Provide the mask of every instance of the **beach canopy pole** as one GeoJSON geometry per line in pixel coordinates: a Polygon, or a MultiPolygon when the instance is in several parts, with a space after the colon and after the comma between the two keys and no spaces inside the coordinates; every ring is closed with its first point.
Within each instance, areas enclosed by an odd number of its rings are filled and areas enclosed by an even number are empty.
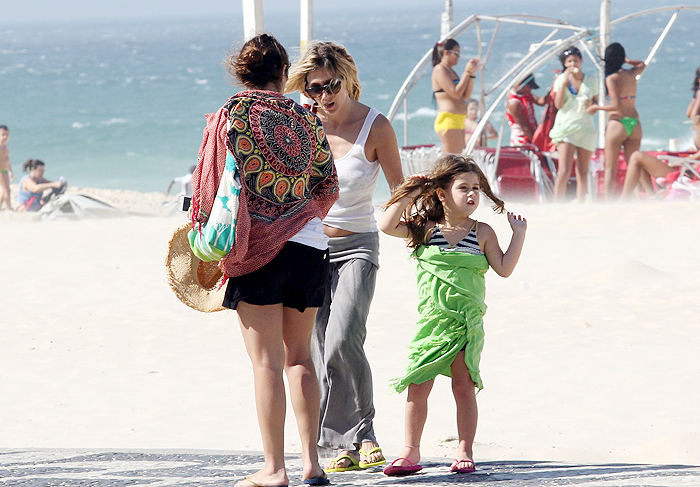
{"type": "MultiPolygon", "coordinates": [[[[602,0],[600,11],[600,26],[599,45],[600,51],[599,53],[600,59],[604,59],[605,51],[610,41],[610,0],[602,0]]],[[[602,127],[606,127],[607,117],[607,112],[600,110],[598,113],[598,121],[600,129],[598,132],[598,147],[605,147],[605,131],[602,127]]],[[[598,75],[599,89],[598,102],[601,106],[605,104],[605,83],[604,64],[599,64],[599,77],[598,75]]]]}
{"type": "Polygon", "coordinates": [[[243,13],[244,35],[245,40],[248,40],[255,36],[264,32],[263,0],[242,0],[243,13]]]}
{"type": "MultiPolygon", "coordinates": [[[[304,53],[308,45],[313,39],[313,0],[300,0],[301,13],[300,20],[300,53],[304,53]]],[[[311,105],[313,101],[307,97],[302,93],[300,96],[300,103],[311,105]]]]}

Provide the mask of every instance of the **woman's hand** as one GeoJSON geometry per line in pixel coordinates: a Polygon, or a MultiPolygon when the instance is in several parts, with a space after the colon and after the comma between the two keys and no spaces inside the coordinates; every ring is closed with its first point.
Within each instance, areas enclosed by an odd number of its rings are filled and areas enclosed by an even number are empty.
{"type": "Polygon", "coordinates": [[[464,71],[466,75],[471,76],[475,76],[476,73],[481,66],[480,63],[480,59],[477,57],[475,57],[470,60],[467,63],[464,71]]]}
{"type": "Polygon", "coordinates": [[[595,103],[591,103],[586,109],[586,111],[587,113],[592,115],[596,113],[600,109],[599,105],[595,103]]]}

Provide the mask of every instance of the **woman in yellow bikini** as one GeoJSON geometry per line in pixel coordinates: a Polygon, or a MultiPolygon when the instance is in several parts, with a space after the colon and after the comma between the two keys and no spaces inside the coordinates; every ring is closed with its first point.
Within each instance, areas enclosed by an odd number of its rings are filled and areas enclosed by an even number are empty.
{"type": "Polygon", "coordinates": [[[464,147],[464,139],[465,121],[467,110],[467,101],[470,97],[479,64],[478,58],[474,58],[467,62],[461,79],[453,69],[459,61],[461,52],[459,44],[453,39],[449,38],[434,45],[432,56],[433,69],[432,74],[432,85],[435,98],[437,102],[438,112],[434,125],[435,132],[440,136],[442,152],[446,154],[461,154],[464,147]]]}
{"type": "Polygon", "coordinates": [[[610,116],[606,127],[604,193],[606,198],[611,197],[615,178],[620,150],[624,147],[625,159],[629,163],[631,154],[640,148],[642,136],[642,129],[635,103],[637,82],[635,77],[644,71],[646,64],[642,61],[626,59],[624,47],[618,43],[613,43],[606,48],[604,60],[605,64],[606,86],[608,92],[609,104],[604,106],[593,104],[589,106],[588,113],[592,114],[600,110],[608,111],[610,116]],[[630,64],[632,69],[622,69],[623,64],[630,64]]]}

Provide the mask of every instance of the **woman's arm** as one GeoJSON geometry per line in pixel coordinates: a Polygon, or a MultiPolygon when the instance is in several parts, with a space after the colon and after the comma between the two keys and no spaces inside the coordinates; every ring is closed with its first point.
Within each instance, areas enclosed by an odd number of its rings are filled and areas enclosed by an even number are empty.
{"type": "MultiPolygon", "coordinates": [[[[568,68],[559,76],[562,77],[562,81],[558,83],[556,81],[554,87],[555,91],[554,102],[555,107],[559,110],[563,107],[566,99],[565,95],[566,87],[565,85],[567,80],[570,73],[570,69],[568,68]]],[[[559,79],[556,80],[559,81],[559,79]]]]}
{"type": "Polygon", "coordinates": [[[478,59],[474,58],[467,63],[463,74],[459,82],[455,85],[451,78],[448,69],[441,65],[437,65],[434,69],[436,84],[451,98],[458,100],[470,98],[474,83],[476,70],[478,69],[478,59]]]}
{"type": "Polygon", "coordinates": [[[695,94],[695,96],[690,103],[687,109],[686,116],[692,120],[695,116],[700,115],[700,88],[695,94]]]}
{"type": "Polygon", "coordinates": [[[380,114],[374,122],[371,129],[368,140],[368,144],[370,147],[371,160],[377,160],[382,170],[391,191],[403,181],[403,174],[396,136],[391,124],[385,116],[380,114]]]}
{"type": "Polygon", "coordinates": [[[42,180],[39,184],[30,178],[25,178],[23,185],[24,189],[28,191],[33,193],[37,193],[42,192],[48,189],[59,188],[64,184],[60,181],[53,182],[45,180],[42,180]]]}
{"type": "Polygon", "coordinates": [[[505,254],[501,249],[495,232],[490,226],[484,223],[479,223],[478,232],[479,242],[483,249],[490,266],[499,275],[503,277],[509,277],[512,273],[520,257],[524,242],[527,225],[526,220],[519,215],[508,212],[508,220],[513,231],[510,244],[505,254]]]}
{"type": "Polygon", "coordinates": [[[625,62],[633,67],[630,71],[635,75],[635,76],[640,74],[646,69],[646,65],[644,61],[638,60],[634,60],[626,59],[625,62]]]}
{"type": "Polygon", "coordinates": [[[599,110],[610,112],[618,112],[620,108],[617,85],[617,81],[620,75],[616,73],[608,76],[605,81],[606,86],[608,90],[610,102],[608,105],[591,104],[587,109],[588,114],[593,114],[599,110]]]}

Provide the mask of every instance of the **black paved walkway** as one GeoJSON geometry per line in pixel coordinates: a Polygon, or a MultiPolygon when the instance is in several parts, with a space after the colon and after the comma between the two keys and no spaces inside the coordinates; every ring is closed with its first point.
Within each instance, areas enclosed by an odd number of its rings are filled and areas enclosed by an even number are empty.
{"type": "MultiPolygon", "coordinates": [[[[111,487],[134,486],[163,487],[212,486],[233,487],[236,481],[260,468],[262,459],[261,454],[249,453],[218,454],[199,452],[135,452],[71,450],[6,450],[0,450],[0,486],[47,487],[111,487]]],[[[462,475],[450,474],[447,470],[447,461],[442,459],[423,461],[424,469],[420,474],[403,478],[387,478],[379,470],[341,473],[330,476],[333,486],[442,486],[475,483],[490,483],[498,487],[583,486],[607,487],[612,486],[664,487],[700,486],[700,467],[680,465],[589,464],[570,464],[547,462],[519,461],[480,463],[476,473],[462,475]]],[[[288,467],[292,486],[301,485],[299,459],[289,456],[288,467]]]]}

